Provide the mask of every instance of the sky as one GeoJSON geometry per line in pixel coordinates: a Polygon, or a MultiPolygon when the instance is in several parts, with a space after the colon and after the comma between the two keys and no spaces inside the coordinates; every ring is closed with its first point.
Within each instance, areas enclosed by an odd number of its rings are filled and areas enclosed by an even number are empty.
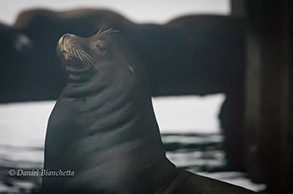
{"type": "Polygon", "coordinates": [[[60,10],[82,7],[102,8],[106,8],[118,11],[134,21],[139,22],[149,22],[162,23],[166,22],[172,18],[188,14],[198,14],[202,13],[207,14],[211,13],[216,14],[226,15],[230,14],[230,8],[229,4],[230,0],[160,0],[146,0],[142,1],[134,0],[49,0],[0,0],[0,21],[11,24],[14,22],[17,15],[22,9],[41,8],[52,8],[60,10]]]}

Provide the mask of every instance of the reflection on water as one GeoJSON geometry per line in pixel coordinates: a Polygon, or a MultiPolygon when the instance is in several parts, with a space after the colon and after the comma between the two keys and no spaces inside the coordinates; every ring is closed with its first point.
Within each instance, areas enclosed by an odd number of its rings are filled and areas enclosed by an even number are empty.
{"type": "MultiPolygon", "coordinates": [[[[43,162],[43,149],[46,125],[49,113],[50,113],[55,102],[41,102],[37,103],[16,104],[8,105],[0,105],[0,185],[0,193],[39,193],[41,182],[40,177],[34,176],[9,176],[9,170],[13,169],[17,172],[18,169],[41,169],[43,162]]],[[[210,172],[221,168],[225,164],[224,153],[222,149],[222,145],[223,137],[218,133],[184,133],[169,133],[163,132],[162,137],[167,153],[167,157],[179,167],[188,169],[193,172],[199,172],[203,175],[240,185],[255,190],[262,190],[265,186],[252,184],[246,179],[244,174],[233,172],[222,172],[212,173],[210,172]]]]}
{"type": "Polygon", "coordinates": [[[224,154],[222,150],[221,144],[222,140],[222,136],[217,134],[162,134],[162,139],[164,143],[167,153],[167,157],[179,167],[188,169],[199,172],[200,171],[205,171],[223,167],[224,163],[224,154]]]}

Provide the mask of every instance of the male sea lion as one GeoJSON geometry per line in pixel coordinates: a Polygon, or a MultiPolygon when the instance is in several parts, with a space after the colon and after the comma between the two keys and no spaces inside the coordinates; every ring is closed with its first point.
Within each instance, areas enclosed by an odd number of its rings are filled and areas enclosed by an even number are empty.
{"type": "Polygon", "coordinates": [[[228,16],[206,15],[193,15],[176,18],[163,25],[153,24],[138,24],[131,21],[119,14],[108,10],[98,9],[80,9],[65,11],[55,11],[43,9],[25,10],[19,15],[14,26],[23,31],[33,40],[35,47],[34,53],[29,61],[21,61],[23,67],[26,67],[26,72],[21,76],[16,76],[10,72],[5,72],[8,77],[13,79],[15,83],[30,85],[23,93],[15,93],[15,99],[43,100],[56,99],[65,85],[65,81],[62,68],[59,64],[55,54],[55,44],[62,34],[73,33],[82,36],[88,36],[100,29],[105,29],[112,27],[119,30],[121,34],[135,49],[136,54],[141,58],[146,65],[150,78],[151,96],[186,95],[204,95],[220,93],[224,93],[227,97],[221,109],[220,117],[221,125],[224,130],[225,138],[224,146],[228,160],[227,165],[230,170],[238,170],[245,171],[244,159],[245,153],[243,137],[244,103],[245,43],[245,31],[241,20],[228,16]]]}
{"type": "MultiPolygon", "coordinates": [[[[98,9],[81,9],[66,11],[55,11],[43,9],[24,10],[18,17],[12,31],[0,35],[1,47],[0,63],[1,67],[0,84],[0,102],[30,101],[37,100],[49,100],[56,99],[65,85],[65,81],[62,68],[55,55],[55,43],[63,33],[73,33],[83,36],[88,36],[98,30],[113,27],[119,30],[124,38],[134,47],[137,54],[147,66],[150,78],[152,96],[185,95],[205,95],[219,93],[225,93],[227,97],[221,109],[220,118],[225,136],[225,149],[227,153],[229,170],[244,170],[244,159],[245,153],[243,137],[244,97],[245,41],[245,34],[241,20],[227,16],[203,15],[184,16],[173,20],[163,25],[151,24],[140,24],[134,23],[121,15],[108,10],[98,9]],[[33,52],[25,57],[19,56],[16,51],[8,47],[14,45],[21,51],[28,50],[28,40],[35,45],[33,52]],[[16,39],[16,44],[12,43],[6,44],[10,39],[16,30],[24,35],[16,39]]],[[[1,33],[3,28],[0,26],[1,33]]]]}
{"type": "Polygon", "coordinates": [[[150,93],[148,77],[144,66],[128,44],[115,30],[100,31],[95,35],[85,38],[69,34],[65,34],[60,38],[57,51],[62,58],[68,77],[68,83],[58,99],[49,119],[45,145],[45,159],[44,168],[49,171],[70,170],[75,172],[74,176],[64,177],[43,177],[43,193],[81,193],[100,194],[104,193],[119,194],[197,194],[208,193],[243,194],[254,193],[245,189],[190,173],[184,170],[179,170],[166,158],[158,127],[153,110],[150,93]]]}
{"type": "MultiPolygon", "coordinates": [[[[180,17],[162,25],[154,24],[138,24],[131,21],[119,14],[108,10],[98,9],[80,9],[65,11],[55,11],[43,9],[25,10],[19,15],[15,23],[15,27],[26,34],[34,44],[34,52],[29,59],[16,60],[17,68],[11,68],[11,72],[5,70],[8,65],[4,65],[3,72],[6,81],[0,81],[1,88],[0,102],[36,100],[47,100],[56,99],[65,85],[65,81],[62,68],[55,55],[55,43],[63,33],[72,33],[82,36],[88,36],[100,29],[105,29],[112,27],[119,30],[121,34],[135,49],[136,54],[141,58],[146,65],[150,78],[152,96],[185,95],[205,95],[219,93],[224,93],[227,97],[221,109],[220,117],[221,125],[224,130],[225,138],[224,146],[228,160],[227,165],[230,170],[240,170],[245,171],[244,159],[245,153],[243,137],[244,99],[245,43],[245,32],[241,20],[232,17],[212,15],[195,15],[180,17]]],[[[7,56],[6,51],[2,54],[7,56]]]]}

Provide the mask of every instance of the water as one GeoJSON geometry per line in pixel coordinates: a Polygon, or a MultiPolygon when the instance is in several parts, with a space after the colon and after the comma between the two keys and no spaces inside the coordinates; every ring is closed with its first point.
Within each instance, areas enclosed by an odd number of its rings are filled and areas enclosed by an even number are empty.
{"type": "MultiPolygon", "coordinates": [[[[28,177],[22,176],[11,176],[7,173],[12,169],[16,170],[21,169],[41,169],[43,164],[43,152],[46,124],[50,113],[55,102],[38,102],[36,103],[20,103],[4,105],[0,105],[0,188],[0,193],[38,193],[41,183],[40,177],[32,176],[28,177]]],[[[222,144],[223,138],[218,130],[209,131],[197,130],[187,133],[186,130],[174,130],[162,129],[162,139],[166,148],[167,153],[167,157],[179,167],[207,176],[245,187],[256,191],[264,189],[264,185],[260,185],[252,184],[249,180],[245,178],[245,174],[234,172],[211,172],[224,166],[225,162],[225,155],[222,149],[222,144]]],[[[160,100],[153,103],[157,106],[157,111],[163,111],[157,103],[161,104],[160,100]]],[[[162,119],[162,117],[157,115],[158,119],[162,119]]],[[[161,125],[166,126],[165,124],[161,122],[161,125]]]]}

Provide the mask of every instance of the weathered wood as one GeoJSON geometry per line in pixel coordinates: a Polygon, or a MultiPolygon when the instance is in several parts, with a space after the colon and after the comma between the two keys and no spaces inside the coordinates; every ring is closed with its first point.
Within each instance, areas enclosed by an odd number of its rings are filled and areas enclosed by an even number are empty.
{"type": "Polygon", "coordinates": [[[246,130],[247,154],[248,167],[249,175],[256,181],[262,181],[268,184],[268,190],[272,193],[292,193],[292,181],[293,177],[292,172],[292,136],[292,84],[292,65],[290,55],[290,50],[292,47],[292,40],[289,33],[290,25],[290,4],[289,0],[275,1],[261,0],[257,1],[251,0],[246,0],[245,3],[247,18],[249,29],[247,47],[247,52],[246,95],[246,122],[245,126],[246,130]]]}

